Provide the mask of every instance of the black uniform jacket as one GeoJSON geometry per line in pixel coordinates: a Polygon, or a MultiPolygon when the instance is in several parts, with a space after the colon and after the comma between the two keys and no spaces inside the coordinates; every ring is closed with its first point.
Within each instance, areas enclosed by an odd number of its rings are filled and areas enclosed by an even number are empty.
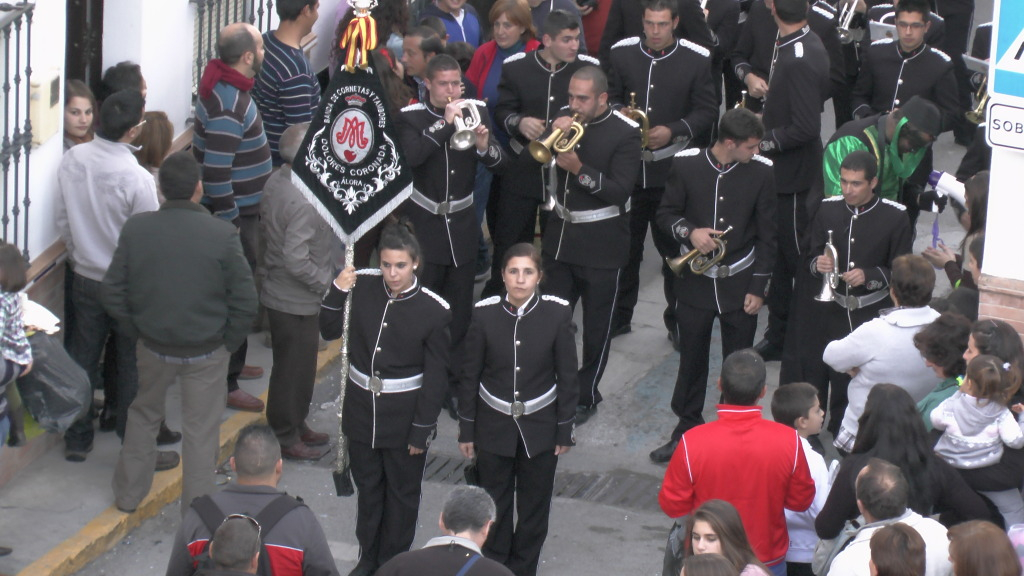
{"type": "Polygon", "coordinates": [[[889,111],[899,107],[913,96],[918,95],[936,104],[943,113],[943,130],[949,130],[958,119],[960,106],[957,94],[957,86],[950,57],[940,50],[925,44],[909,54],[903,53],[897,40],[882,39],[874,41],[862,55],[861,69],[852,96],[855,117],[861,117],[889,111]]]}
{"type": "Polygon", "coordinates": [[[761,152],[774,161],[778,194],[790,194],[809,190],[820,176],[822,151],[821,135],[821,112],[828,90],[828,60],[820,39],[805,26],[801,30],[780,39],[774,69],[771,75],[762,118],[766,134],[761,144],[761,152]]]}
{"type": "MultiPolygon", "coordinates": [[[[742,80],[750,71],[768,82],[772,67],[772,60],[779,31],[771,12],[762,0],[757,0],[752,5],[746,20],[740,28],[739,38],[731,56],[731,62],[736,76],[742,80]]],[[[809,5],[807,23],[811,30],[819,37],[826,52],[827,77],[833,85],[841,85],[845,83],[845,66],[842,46],[838,37],[835,9],[820,1],[809,5]]],[[[823,95],[823,99],[829,99],[831,87],[823,95]]]]}
{"type": "Polygon", "coordinates": [[[553,449],[557,445],[574,446],[573,429],[578,398],[576,341],[571,327],[572,311],[565,299],[535,293],[532,299],[517,310],[503,296],[493,296],[477,303],[470,328],[465,341],[466,353],[459,400],[460,442],[475,442],[478,449],[508,457],[515,456],[520,436],[529,457],[553,449]],[[542,396],[554,386],[557,391],[555,401],[539,411],[517,418],[495,410],[480,397],[480,386],[499,399],[511,403],[517,399],[526,402],[542,396]]]}
{"type": "Polygon", "coordinates": [[[828,230],[833,230],[833,241],[838,257],[836,269],[841,273],[858,268],[864,271],[866,284],[856,287],[848,287],[841,279],[837,294],[860,296],[880,290],[888,290],[891,277],[891,266],[895,257],[912,252],[912,238],[910,225],[903,206],[896,202],[876,197],[863,207],[853,208],[845,202],[842,196],[835,196],[823,200],[812,224],[808,266],[813,276],[820,278],[821,274],[816,271],[815,259],[823,254],[828,237],[828,230]]]}
{"type": "MultiPolygon", "coordinates": [[[[438,295],[416,282],[410,290],[392,299],[379,269],[365,269],[357,272],[347,345],[351,367],[368,376],[377,376],[383,379],[407,378],[422,374],[423,386],[416,390],[376,395],[348,380],[343,415],[343,431],[350,439],[368,444],[375,448],[404,448],[409,445],[425,449],[434,430],[448,384],[447,374],[450,343],[448,328],[451,318],[448,303],[438,295]]],[[[343,305],[349,293],[339,290],[333,283],[322,304],[319,323],[322,337],[329,340],[342,337],[343,305]]]]}
{"type": "Polygon", "coordinates": [[[545,187],[548,182],[548,171],[532,159],[525,149],[529,142],[518,130],[519,122],[525,116],[544,120],[548,127],[568,101],[568,87],[572,75],[582,67],[599,64],[598,59],[584,55],[578,55],[576,61],[558,64],[553,71],[549,63],[542,58],[540,49],[532,52],[515,54],[504,60],[498,88],[498,101],[495,108],[495,121],[509,136],[509,145],[513,154],[518,157],[506,174],[505,190],[541,201],[545,196],[545,187]]]}
{"type": "Polygon", "coordinates": [[[615,207],[619,209],[619,216],[597,221],[570,223],[561,218],[556,211],[551,213],[543,238],[543,253],[560,261],[570,264],[607,269],[623,268],[628,262],[630,236],[627,203],[635,185],[642,161],[638,125],[618,112],[609,109],[586,125],[584,134],[575,151],[583,165],[577,176],[558,168],[557,202],[572,212],[615,207]]]}
{"type": "MultiPolygon", "coordinates": [[[[643,3],[636,0],[612,0],[603,32],[598,57],[607,65],[611,47],[621,39],[643,34],[643,3]]],[[[700,0],[678,0],[679,23],[675,31],[675,37],[689,40],[708,49],[712,48],[720,42],[706,20],[700,6],[700,0]]]]}
{"type": "MultiPolygon", "coordinates": [[[[609,100],[617,104],[630,105],[630,93],[636,93],[637,108],[647,114],[650,126],[665,126],[673,132],[670,144],[708,136],[717,117],[718,107],[710,72],[710,51],[688,40],[681,40],[662,51],[655,52],[644,46],[639,36],[621,40],[611,48],[611,64],[609,100]]],[[[664,186],[671,163],[671,156],[656,162],[643,162],[638,187],[647,188],[664,186]]]]}
{"type": "MultiPolygon", "coordinates": [[[[472,542],[459,537],[446,536],[431,539],[423,549],[404,552],[394,557],[378,569],[376,573],[382,576],[456,576],[473,556],[482,556],[477,546],[472,542]]],[[[464,576],[513,576],[512,572],[505,566],[493,560],[481,557],[467,570],[464,576]]]]}
{"type": "MultiPolygon", "coordinates": [[[[467,150],[460,151],[451,148],[450,139],[456,130],[455,125],[444,121],[444,109],[437,109],[425,102],[404,107],[396,119],[398,136],[408,163],[413,171],[415,189],[435,203],[456,201],[473,195],[477,163],[482,162],[491,172],[499,172],[510,162],[493,133],[485,103],[475,100],[467,100],[476,107],[481,119],[490,132],[489,146],[483,155],[478,154],[475,144],[467,150]]],[[[433,214],[408,198],[399,209],[413,222],[426,261],[436,264],[460,266],[475,261],[477,252],[476,241],[479,231],[475,208],[471,206],[445,215],[433,214]]]]}
{"type": "Polygon", "coordinates": [[[776,255],[776,192],[771,160],[756,155],[747,164],[720,165],[709,149],[692,148],[678,153],[673,160],[672,170],[656,217],[658,226],[680,243],[680,254],[690,252],[689,235],[696,228],[713,228],[720,231],[734,227],[725,237],[727,254],[720,264],[733,265],[754,250],[756,259],[753,265],[734,275],[719,279],[693,274],[688,268],[674,284],[677,297],[692,307],[726,313],[742,308],[746,293],[764,297],[771,277],[776,255]]]}

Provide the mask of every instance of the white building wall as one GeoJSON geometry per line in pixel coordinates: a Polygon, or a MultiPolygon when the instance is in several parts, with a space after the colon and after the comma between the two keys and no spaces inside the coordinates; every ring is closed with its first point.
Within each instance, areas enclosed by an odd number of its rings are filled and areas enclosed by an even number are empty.
{"type": "Polygon", "coordinates": [[[1010,150],[1004,148],[994,147],[992,161],[983,264],[984,274],[1016,280],[1024,280],[1024,260],[1021,255],[1022,226],[1021,221],[1024,214],[1024,195],[1021,183],[1021,166],[1024,161],[1024,153],[1010,150]]]}

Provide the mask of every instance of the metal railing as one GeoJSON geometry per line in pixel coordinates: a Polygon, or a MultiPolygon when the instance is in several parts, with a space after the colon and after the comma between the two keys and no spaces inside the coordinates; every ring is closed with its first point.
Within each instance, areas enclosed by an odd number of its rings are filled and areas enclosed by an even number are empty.
{"type": "Polygon", "coordinates": [[[234,22],[247,21],[263,32],[267,32],[275,28],[277,19],[274,9],[275,0],[189,0],[196,8],[196,13],[193,49],[194,62],[193,67],[193,95],[195,95],[200,77],[207,62],[216,57],[216,40],[219,30],[225,26],[234,22]]]}
{"type": "Polygon", "coordinates": [[[29,115],[29,104],[31,89],[31,35],[32,21],[35,3],[23,2],[14,3],[0,2],[0,47],[3,53],[3,81],[0,91],[3,109],[2,116],[2,138],[0,142],[0,171],[2,175],[2,215],[0,221],[4,241],[21,247],[23,255],[29,261],[28,241],[29,235],[30,180],[30,155],[32,147],[32,127],[29,115]]]}

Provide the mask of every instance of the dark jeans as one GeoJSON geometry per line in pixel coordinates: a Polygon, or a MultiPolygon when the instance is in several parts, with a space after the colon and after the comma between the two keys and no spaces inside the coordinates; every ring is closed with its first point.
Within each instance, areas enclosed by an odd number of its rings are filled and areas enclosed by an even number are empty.
{"type": "MultiPolygon", "coordinates": [[[[75,314],[74,329],[68,335],[65,346],[71,358],[86,370],[94,390],[100,382],[100,359],[109,334],[116,340],[117,429],[123,437],[128,409],[138,390],[138,376],[135,350],[136,342],[134,338],[123,333],[115,321],[105,311],[99,300],[100,282],[73,274],[71,299],[75,314]]],[[[65,443],[69,448],[84,449],[92,443],[94,435],[92,421],[95,417],[95,411],[90,401],[89,411],[65,432],[65,443]]]]}
{"type": "Polygon", "coordinates": [[[270,373],[268,395],[266,405],[266,417],[282,446],[291,446],[300,442],[314,389],[318,348],[318,314],[305,316],[292,314],[267,308],[272,338],[273,365],[270,373]]]}
{"type": "MultiPolygon", "coordinates": [[[[239,232],[244,254],[249,265],[255,276],[259,250],[259,215],[243,215],[239,217],[239,232]]],[[[228,393],[238,390],[238,378],[245,364],[247,353],[247,340],[243,340],[241,346],[230,355],[227,379],[228,393]]]]}

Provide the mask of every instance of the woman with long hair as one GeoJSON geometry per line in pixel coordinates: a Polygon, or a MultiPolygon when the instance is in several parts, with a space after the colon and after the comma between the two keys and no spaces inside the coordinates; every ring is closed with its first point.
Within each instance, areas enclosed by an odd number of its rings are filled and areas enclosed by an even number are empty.
{"type": "Polygon", "coordinates": [[[347,341],[350,363],[341,428],[350,440],[349,451],[353,481],[358,491],[356,533],[361,555],[352,576],[367,576],[392,557],[409,549],[414,539],[428,442],[435,429],[448,382],[447,371],[449,349],[448,326],[451,316],[447,302],[421,285],[415,274],[420,262],[420,245],[408,223],[389,223],[380,235],[380,268],[356,271],[349,265],[336,278],[322,304],[319,323],[322,337],[329,340],[342,337],[344,304],[349,295],[353,297],[347,341]]]}
{"type": "Polygon", "coordinates": [[[953,395],[959,386],[966,368],[966,362],[963,358],[963,351],[967,346],[970,333],[970,322],[963,316],[954,312],[946,312],[930,324],[921,329],[913,338],[914,345],[921,354],[926,364],[942,380],[933,391],[918,402],[917,407],[927,430],[932,431],[931,411],[947,398],[953,395]]]}
{"type": "Polygon", "coordinates": [[[1022,575],[1021,562],[1007,534],[991,522],[979,521],[972,521],[957,525],[949,530],[949,554],[954,576],[1018,576],[1022,575]]]}
{"type": "Polygon", "coordinates": [[[961,287],[976,289],[979,278],[974,276],[966,267],[969,262],[969,247],[975,239],[984,235],[986,225],[990,175],[990,171],[984,170],[971,178],[965,183],[966,210],[961,219],[962,224],[967,231],[957,251],[944,244],[925,248],[922,254],[934,267],[943,269],[954,289],[961,287]]]}
{"type": "Polygon", "coordinates": [[[132,145],[139,148],[134,153],[140,165],[150,171],[157,181],[159,201],[162,205],[165,199],[159,187],[159,180],[156,176],[173,143],[173,126],[164,111],[147,111],[144,115],[144,124],[138,136],[132,141],[132,145]]]}
{"type": "Polygon", "coordinates": [[[859,420],[859,430],[851,454],[842,461],[828,497],[815,523],[815,529],[821,539],[836,538],[846,521],[855,519],[859,514],[855,493],[856,477],[871,457],[878,458],[899,466],[910,486],[908,508],[926,517],[936,512],[951,512],[957,520],[988,519],[991,515],[984,501],[963,480],[955,469],[933,454],[931,440],[913,400],[904,389],[893,384],[877,384],[869,392],[864,410],[859,420]]]}
{"type": "Polygon", "coordinates": [[[94,138],[94,118],[99,112],[94,94],[83,81],[75,79],[70,79],[65,82],[64,107],[64,152],[76,145],[90,141],[94,138]]]}
{"type": "Polygon", "coordinates": [[[723,555],[741,576],[769,576],[771,573],[765,565],[758,560],[750,544],[738,512],[731,503],[721,500],[709,500],[697,508],[687,519],[683,544],[684,558],[696,555],[714,553],[723,555]]]}
{"type": "Polygon", "coordinates": [[[576,344],[572,328],[572,310],[564,299],[540,294],[538,287],[542,277],[542,261],[538,248],[523,242],[507,249],[501,269],[507,295],[488,298],[477,303],[465,341],[465,357],[459,397],[459,449],[466,458],[476,457],[479,483],[495,500],[498,515],[484,548],[487,556],[508,566],[517,576],[535,576],[546,536],[557,462],[575,444],[573,432],[578,393],[576,344]],[[513,515],[518,519],[513,528],[513,515]]]}

